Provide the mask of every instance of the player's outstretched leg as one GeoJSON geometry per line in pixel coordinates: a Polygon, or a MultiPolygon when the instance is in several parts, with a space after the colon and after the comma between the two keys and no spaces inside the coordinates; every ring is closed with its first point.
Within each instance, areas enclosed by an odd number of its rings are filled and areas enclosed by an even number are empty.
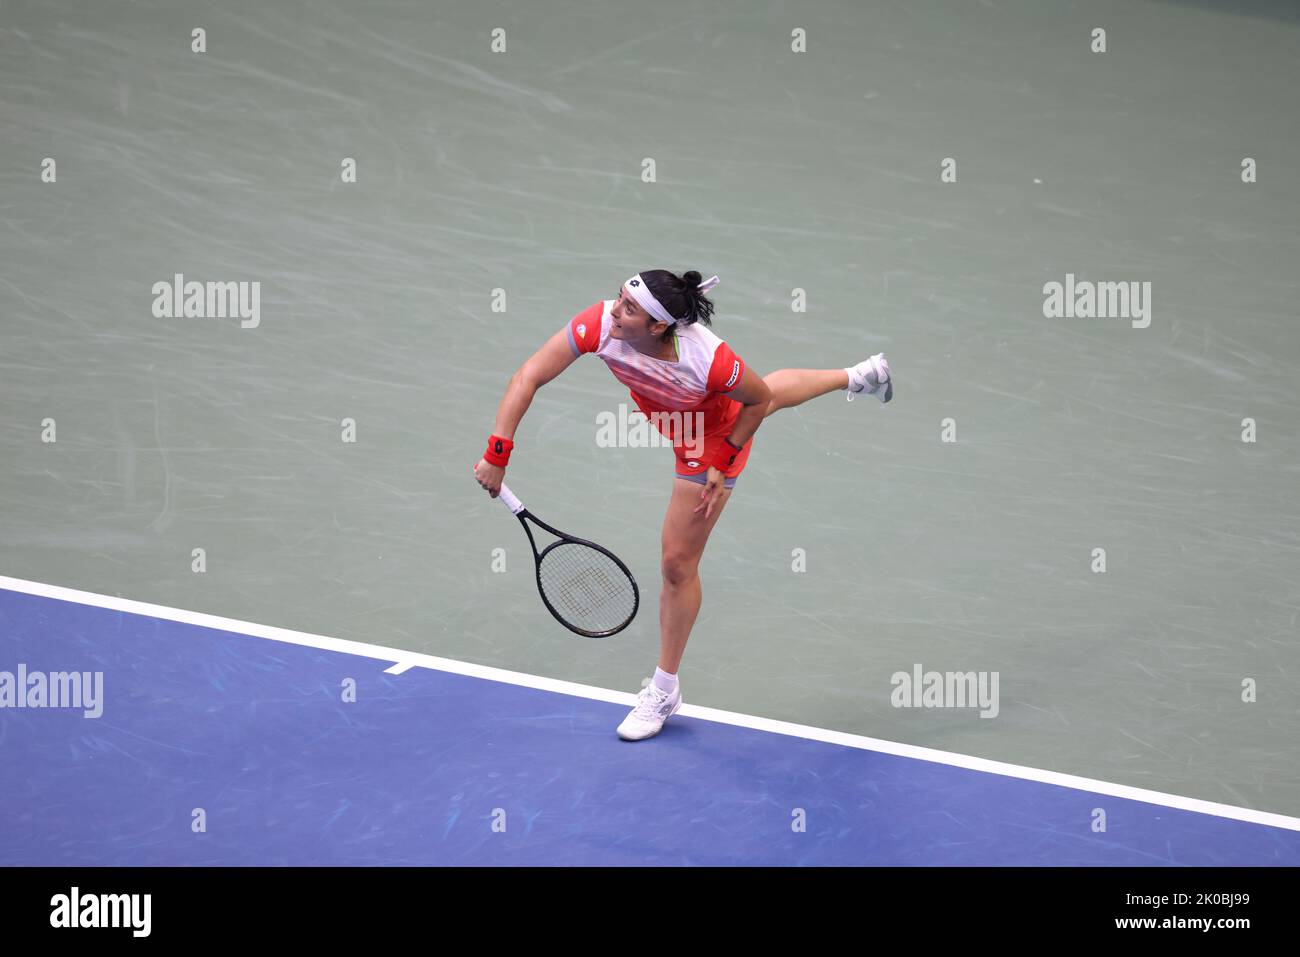
{"type": "Polygon", "coordinates": [[[779,369],[763,377],[773,393],[766,416],[780,409],[797,406],[817,396],[838,390],[848,390],[850,399],[863,394],[875,395],[883,403],[891,401],[893,393],[893,382],[886,357],[879,353],[851,367],[839,369],[779,369]]]}

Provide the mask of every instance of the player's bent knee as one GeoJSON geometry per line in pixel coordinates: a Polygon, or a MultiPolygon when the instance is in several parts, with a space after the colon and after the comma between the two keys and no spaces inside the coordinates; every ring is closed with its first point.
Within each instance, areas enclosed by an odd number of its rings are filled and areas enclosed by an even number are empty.
{"type": "Polygon", "coordinates": [[[661,564],[662,573],[665,584],[672,586],[678,586],[686,584],[695,577],[698,567],[698,560],[684,556],[665,555],[661,564]]]}

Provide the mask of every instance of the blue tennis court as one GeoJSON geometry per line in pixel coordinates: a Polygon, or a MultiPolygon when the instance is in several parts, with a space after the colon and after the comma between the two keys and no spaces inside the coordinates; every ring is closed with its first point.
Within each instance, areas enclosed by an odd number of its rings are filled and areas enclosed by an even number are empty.
{"type": "Polygon", "coordinates": [[[8,785],[0,791],[0,864],[7,865],[1173,865],[1300,864],[1300,820],[1231,809],[1207,813],[691,716],[689,707],[651,741],[629,744],[611,732],[632,696],[590,689],[591,697],[439,670],[399,651],[329,649],[330,640],[286,633],[278,640],[113,607],[119,600],[30,586],[9,578],[0,594],[0,671],[9,675],[0,722],[0,755],[8,785]],[[48,690],[33,703],[35,677],[102,673],[102,694],[73,708],[48,690]],[[1092,830],[1095,808],[1106,811],[1106,831],[1092,830]]]}

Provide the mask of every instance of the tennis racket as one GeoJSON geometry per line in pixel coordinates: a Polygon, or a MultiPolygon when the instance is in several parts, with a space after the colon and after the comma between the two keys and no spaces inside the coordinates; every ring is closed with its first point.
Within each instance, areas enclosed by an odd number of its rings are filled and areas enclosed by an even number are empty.
{"type": "Polygon", "coordinates": [[[623,630],[634,619],[639,606],[639,591],[635,579],[625,564],[608,550],[597,544],[561,532],[532,515],[506,485],[501,484],[499,498],[522,523],[535,556],[537,585],[543,602],[554,618],[571,631],[583,636],[597,638],[609,637],[623,630]],[[558,538],[539,553],[530,525],[530,521],[558,538]]]}

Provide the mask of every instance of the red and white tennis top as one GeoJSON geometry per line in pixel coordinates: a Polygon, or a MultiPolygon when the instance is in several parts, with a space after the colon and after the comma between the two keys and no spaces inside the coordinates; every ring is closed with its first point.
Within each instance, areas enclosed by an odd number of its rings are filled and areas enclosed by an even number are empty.
{"type": "Polygon", "coordinates": [[[679,359],[675,361],[659,359],[642,354],[624,342],[611,336],[611,310],[616,300],[605,300],[594,304],[573,317],[568,324],[568,340],[576,355],[592,352],[603,359],[615,377],[628,387],[634,400],[648,417],[654,412],[699,411],[705,413],[705,433],[729,425],[739,413],[740,403],[726,395],[739,383],[744,374],[745,364],[711,329],[696,322],[677,327],[679,359]]]}

